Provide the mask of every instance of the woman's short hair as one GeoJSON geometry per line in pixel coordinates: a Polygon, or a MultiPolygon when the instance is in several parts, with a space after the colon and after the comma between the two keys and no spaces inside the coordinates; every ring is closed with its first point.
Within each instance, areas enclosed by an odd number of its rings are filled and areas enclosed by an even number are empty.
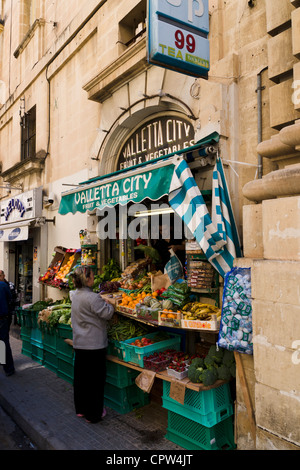
{"type": "Polygon", "coordinates": [[[81,266],[77,268],[76,268],[74,272],[72,274],[73,281],[76,288],[81,288],[86,286],[88,280],[91,276],[93,272],[92,268],[88,266],[81,266]]]}

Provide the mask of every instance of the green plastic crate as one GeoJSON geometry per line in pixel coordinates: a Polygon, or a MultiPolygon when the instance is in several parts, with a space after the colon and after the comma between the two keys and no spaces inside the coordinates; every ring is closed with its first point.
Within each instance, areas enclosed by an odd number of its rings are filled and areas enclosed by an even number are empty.
{"type": "Polygon", "coordinates": [[[167,433],[165,437],[172,442],[182,447],[187,450],[233,450],[236,446],[234,442],[234,431],[233,418],[230,417],[212,427],[206,427],[194,421],[170,411],[168,411],[168,424],[167,433]]]}
{"type": "Polygon", "coordinates": [[[56,353],[57,340],[57,336],[56,333],[52,329],[48,329],[44,328],[42,332],[42,338],[45,351],[46,350],[52,353],[56,353]]]}
{"type": "Polygon", "coordinates": [[[25,335],[21,333],[20,336],[21,341],[22,339],[22,345],[21,352],[22,354],[31,358],[32,356],[32,345],[30,340],[30,336],[25,335]]]}
{"type": "Polygon", "coordinates": [[[43,363],[44,367],[45,367],[53,372],[57,373],[58,367],[58,358],[56,354],[56,352],[52,352],[48,350],[44,347],[44,359],[43,363]]]}
{"type": "Polygon", "coordinates": [[[184,405],[178,402],[170,397],[170,382],[166,381],[163,381],[163,394],[162,399],[164,408],[178,414],[186,417],[207,427],[211,427],[233,415],[233,404],[231,396],[229,384],[223,384],[218,387],[203,391],[195,391],[187,388],[185,392],[184,405]]]}
{"type": "Polygon", "coordinates": [[[122,348],[122,347],[119,341],[115,340],[109,340],[108,342],[107,355],[109,355],[117,357],[120,359],[123,359],[122,348]]]}
{"type": "Polygon", "coordinates": [[[21,326],[20,334],[20,338],[23,339],[28,339],[26,340],[30,341],[31,335],[31,327],[21,326]]]}
{"type": "Polygon", "coordinates": [[[32,328],[31,331],[30,337],[32,341],[41,343],[41,346],[43,343],[43,338],[42,331],[38,328],[32,328]]]}
{"type": "Polygon", "coordinates": [[[27,327],[28,328],[32,328],[33,326],[32,312],[30,310],[22,309],[20,313],[20,318],[21,326],[27,327]]]}
{"type": "Polygon", "coordinates": [[[129,368],[123,365],[107,360],[106,363],[106,381],[110,384],[115,386],[119,388],[124,388],[131,385],[135,384],[135,379],[140,373],[140,372],[129,368]]]}
{"type": "Polygon", "coordinates": [[[143,391],[135,384],[124,388],[120,388],[108,383],[105,384],[104,399],[104,404],[108,407],[120,413],[121,414],[125,414],[136,409],[144,406],[149,403],[149,394],[143,391]]]}
{"type": "Polygon", "coordinates": [[[32,329],[33,328],[37,328],[39,327],[38,323],[38,319],[39,311],[33,311],[32,309],[31,314],[32,329]]]}
{"type": "Polygon", "coordinates": [[[42,331],[37,328],[32,328],[31,331],[30,341],[32,346],[32,351],[31,356],[33,360],[41,364],[43,364],[44,356],[44,350],[42,336],[42,331]]]}
{"type": "Polygon", "coordinates": [[[73,385],[74,377],[74,359],[71,361],[67,360],[67,361],[62,358],[58,356],[57,359],[57,368],[56,372],[57,376],[61,378],[69,383],[73,385]]]}
{"type": "Polygon", "coordinates": [[[71,326],[69,325],[63,324],[59,324],[57,327],[57,331],[58,337],[65,339],[73,339],[73,331],[71,326]]]}
{"type": "Polygon", "coordinates": [[[56,348],[57,354],[60,359],[69,363],[73,363],[74,353],[73,347],[70,344],[66,343],[65,339],[72,339],[73,337],[73,333],[72,328],[68,325],[67,325],[62,324],[57,327],[56,348]]]}
{"type": "Polygon", "coordinates": [[[34,361],[40,363],[42,366],[44,362],[44,352],[43,347],[39,344],[35,344],[34,342],[30,342],[32,343],[32,348],[31,357],[34,361]]]}
{"type": "Polygon", "coordinates": [[[163,351],[167,349],[172,349],[179,350],[181,342],[181,335],[169,334],[169,339],[164,340],[144,347],[139,347],[129,344],[133,342],[137,339],[140,339],[144,337],[151,338],[156,337],[159,333],[155,332],[155,333],[146,334],[146,335],[133,338],[120,342],[122,349],[123,360],[126,362],[131,362],[141,367],[145,366],[144,365],[144,357],[148,356],[154,352],[159,352],[163,351]]]}

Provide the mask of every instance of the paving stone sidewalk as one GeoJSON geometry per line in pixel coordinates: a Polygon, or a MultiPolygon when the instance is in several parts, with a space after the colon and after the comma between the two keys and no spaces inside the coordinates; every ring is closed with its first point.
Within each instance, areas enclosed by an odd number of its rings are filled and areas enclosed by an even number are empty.
{"type": "Polygon", "coordinates": [[[15,337],[11,337],[11,344],[17,373],[7,378],[0,367],[0,404],[5,410],[41,450],[128,450],[167,451],[182,450],[181,448],[165,438],[167,426],[167,410],[163,409],[160,404],[154,402],[139,409],[123,415],[109,408],[106,417],[102,422],[95,424],[87,424],[84,419],[76,417],[73,405],[73,389],[71,385],[46,368],[21,353],[22,342],[15,337]]]}

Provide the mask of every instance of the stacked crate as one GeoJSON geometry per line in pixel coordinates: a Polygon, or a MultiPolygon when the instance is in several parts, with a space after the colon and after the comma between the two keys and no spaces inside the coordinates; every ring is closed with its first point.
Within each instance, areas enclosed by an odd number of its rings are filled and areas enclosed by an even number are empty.
{"type": "Polygon", "coordinates": [[[32,322],[31,311],[29,310],[23,310],[21,307],[17,309],[17,316],[18,322],[21,326],[20,337],[22,341],[22,354],[23,354],[31,358],[32,356],[31,332],[32,328],[32,322]]]}
{"type": "Polygon", "coordinates": [[[146,405],[149,403],[149,394],[142,391],[135,383],[135,379],[139,374],[140,372],[129,368],[123,365],[107,360],[106,364],[107,370],[106,381],[104,393],[104,404],[108,407],[122,414],[124,414],[146,405]]]}
{"type": "Polygon", "coordinates": [[[72,340],[73,336],[72,328],[68,325],[63,324],[59,324],[56,329],[57,330],[56,339],[57,370],[56,371],[57,376],[72,384],[74,379],[74,351],[72,346],[64,340],[72,340]]]}
{"type": "Polygon", "coordinates": [[[229,384],[226,383],[217,387],[202,391],[195,391],[190,389],[186,389],[185,394],[184,405],[170,397],[170,382],[163,381],[163,407],[168,410],[168,425],[166,438],[176,444],[188,450],[231,450],[235,448],[233,428],[233,406],[229,384]]]}
{"type": "Polygon", "coordinates": [[[42,332],[39,327],[38,324],[38,311],[32,311],[31,314],[31,323],[32,325],[30,338],[31,344],[31,356],[34,361],[43,364],[44,360],[44,350],[42,332]]]}

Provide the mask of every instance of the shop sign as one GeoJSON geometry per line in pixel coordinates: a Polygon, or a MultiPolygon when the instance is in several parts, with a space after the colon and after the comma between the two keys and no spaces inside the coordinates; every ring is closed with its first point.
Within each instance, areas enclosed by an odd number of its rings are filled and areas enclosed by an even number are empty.
{"type": "Polygon", "coordinates": [[[210,68],[210,52],[208,36],[209,30],[209,23],[208,0],[148,0],[148,62],[183,73],[194,76],[207,78],[208,72],[210,68]]]}
{"type": "Polygon", "coordinates": [[[21,221],[38,217],[42,217],[42,188],[37,188],[26,192],[22,193],[7,200],[1,203],[1,217],[0,224],[6,224],[21,221]]]}
{"type": "Polygon", "coordinates": [[[176,116],[162,116],[148,121],[133,132],[124,144],[120,152],[117,165],[117,170],[125,169],[133,166],[142,163],[176,152],[194,145],[194,129],[192,124],[186,119],[176,116]]]}
{"type": "Polygon", "coordinates": [[[70,193],[63,195],[61,201],[59,209],[59,213],[63,215],[70,212],[75,213],[78,211],[82,213],[96,209],[100,210],[106,207],[113,207],[118,204],[125,205],[131,202],[138,203],[142,201],[146,198],[153,200],[158,200],[164,195],[168,194],[174,171],[174,165],[170,164],[138,173],[128,174],[126,177],[98,182],[98,184],[89,185],[81,190],[76,190],[70,193]]]}
{"type": "Polygon", "coordinates": [[[4,230],[0,229],[0,241],[3,242],[12,242],[16,241],[27,240],[28,238],[29,231],[28,224],[24,226],[11,228],[4,229],[4,230]]]}

